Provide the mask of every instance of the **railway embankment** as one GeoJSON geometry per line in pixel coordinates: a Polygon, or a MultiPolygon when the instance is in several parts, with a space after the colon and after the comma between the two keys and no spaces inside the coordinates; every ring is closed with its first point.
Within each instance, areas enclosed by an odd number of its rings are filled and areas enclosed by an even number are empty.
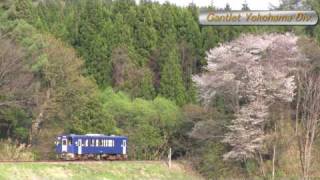
{"type": "Polygon", "coordinates": [[[197,180],[203,178],[196,173],[188,166],[183,163],[173,162],[170,169],[165,162],[159,161],[115,161],[95,162],[91,161],[89,162],[26,162],[14,163],[16,162],[8,163],[0,163],[0,179],[13,180],[33,180],[44,179],[51,180],[78,179],[76,180],[82,179],[103,180],[101,179],[110,180],[124,180],[137,179],[141,180],[145,179],[160,180],[168,180],[172,179],[177,180],[197,180]]]}

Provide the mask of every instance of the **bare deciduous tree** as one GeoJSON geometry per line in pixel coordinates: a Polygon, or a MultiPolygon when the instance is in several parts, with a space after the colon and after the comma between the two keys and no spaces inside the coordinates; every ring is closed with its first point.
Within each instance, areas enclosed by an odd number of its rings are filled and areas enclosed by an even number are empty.
{"type": "Polygon", "coordinates": [[[300,160],[304,179],[308,179],[311,167],[312,154],[314,142],[318,134],[318,128],[320,120],[320,77],[319,72],[310,71],[308,72],[304,71],[299,73],[300,80],[298,86],[300,93],[299,99],[298,103],[300,108],[298,110],[297,115],[300,120],[299,122],[301,128],[298,132],[299,148],[300,156],[300,160]]]}
{"type": "MultiPolygon", "coordinates": [[[[33,86],[34,84],[34,76],[32,72],[28,70],[28,65],[25,60],[25,54],[22,48],[13,41],[7,38],[0,37],[0,97],[0,107],[4,112],[9,111],[16,108],[21,109],[26,109],[35,107],[34,98],[33,94],[34,90],[33,86]]],[[[12,120],[4,113],[0,113],[0,122],[3,129],[7,129],[7,137],[9,134],[12,130],[12,120]]]]}
{"type": "Polygon", "coordinates": [[[0,93],[5,95],[8,97],[4,100],[0,101],[0,106],[22,106],[28,103],[31,103],[31,97],[27,95],[32,91],[31,85],[34,78],[33,73],[27,70],[27,65],[24,61],[25,56],[23,50],[12,41],[4,38],[0,39],[0,93]],[[19,95],[20,98],[15,98],[15,95],[19,95]]]}

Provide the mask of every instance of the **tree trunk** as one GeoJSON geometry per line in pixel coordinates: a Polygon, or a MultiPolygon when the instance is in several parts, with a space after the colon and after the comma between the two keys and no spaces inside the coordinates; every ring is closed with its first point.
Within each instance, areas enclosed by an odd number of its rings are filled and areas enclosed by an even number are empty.
{"type": "Polygon", "coordinates": [[[260,167],[263,177],[265,177],[265,172],[264,168],[263,159],[261,153],[259,152],[260,163],[260,167]]]}
{"type": "Polygon", "coordinates": [[[276,179],[275,178],[275,161],[276,151],[276,147],[274,144],[273,148],[273,152],[272,167],[272,180],[276,179]]]}
{"type": "Polygon", "coordinates": [[[48,103],[50,99],[50,89],[47,89],[45,98],[43,104],[40,106],[38,115],[32,122],[32,123],[29,136],[29,144],[33,144],[34,137],[39,133],[40,124],[43,122],[44,118],[45,111],[48,105],[48,103]]]}
{"type": "MultiPolygon", "coordinates": [[[[273,152],[272,165],[272,180],[276,179],[275,178],[275,166],[276,152],[276,144],[275,143],[277,142],[274,142],[273,148],[273,152]]],[[[275,132],[274,132],[276,136],[277,130],[277,125],[275,122],[275,132]]]]}
{"type": "Polygon", "coordinates": [[[297,137],[298,133],[298,129],[299,119],[299,115],[301,95],[301,85],[300,78],[300,74],[298,74],[297,77],[297,82],[298,86],[297,91],[297,97],[296,110],[295,129],[295,134],[297,137]]]}

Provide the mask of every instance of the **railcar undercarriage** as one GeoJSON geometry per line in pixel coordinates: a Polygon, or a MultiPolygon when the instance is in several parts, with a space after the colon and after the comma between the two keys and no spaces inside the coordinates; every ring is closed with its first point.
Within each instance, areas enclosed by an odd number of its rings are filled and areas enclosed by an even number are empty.
{"type": "Polygon", "coordinates": [[[118,160],[126,160],[128,159],[127,155],[119,155],[101,154],[79,154],[67,153],[57,154],[57,158],[63,160],[71,160],[69,161],[76,160],[102,160],[100,161],[105,160],[113,161],[118,160]]]}

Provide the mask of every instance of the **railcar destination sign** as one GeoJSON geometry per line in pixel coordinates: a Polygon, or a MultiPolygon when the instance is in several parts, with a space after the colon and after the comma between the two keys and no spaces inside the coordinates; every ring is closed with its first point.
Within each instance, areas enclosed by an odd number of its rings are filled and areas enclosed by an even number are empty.
{"type": "Polygon", "coordinates": [[[318,14],[314,11],[201,11],[199,18],[199,23],[202,25],[316,25],[318,22],[318,14]]]}

